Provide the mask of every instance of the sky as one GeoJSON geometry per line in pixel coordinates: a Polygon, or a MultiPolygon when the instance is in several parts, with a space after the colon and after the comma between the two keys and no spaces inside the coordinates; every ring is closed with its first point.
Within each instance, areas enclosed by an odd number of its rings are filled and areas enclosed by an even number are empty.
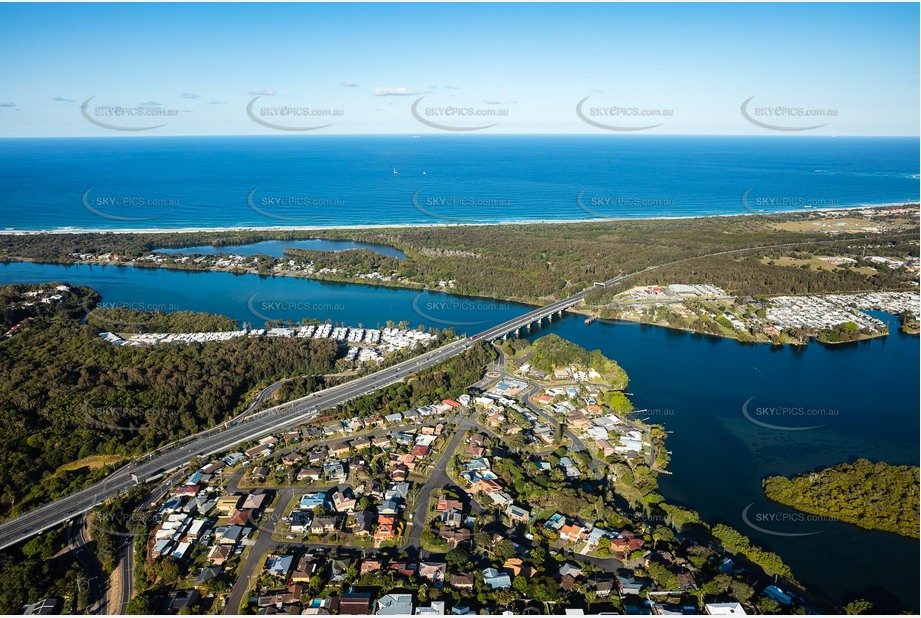
{"type": "Polygon", "coordinates": [[[919,135],[919,4],[663,4],[1,4],[0,17],[0,137],[494,133],[774,135],[919,135]]]}

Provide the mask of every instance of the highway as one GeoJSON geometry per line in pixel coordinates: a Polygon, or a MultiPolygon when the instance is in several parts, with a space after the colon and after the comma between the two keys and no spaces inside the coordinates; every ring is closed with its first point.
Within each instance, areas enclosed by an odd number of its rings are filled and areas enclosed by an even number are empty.
{"type": "MultiPolygon", "coordinates": [[[[0,549],[8,547],[69,520],[118,495],[140,481],[152,480],[182,467],[195,457],[206,457],[231,450],[237,445],[308,422],[324,411],[402,380],[413,374],[466,351],[480,340],[490,341],[573,306],[581,301],[590,289],[538,308],[467,338],[457,340],[395,365],[272,408],[237,419],[170,444],[135,460],[111,474],[104,480],[85,489],[42,506],[0,524],[0,549]]],[[[624,279],[627,275],[605,283],[610,285],[624,279]]]]}
{"type": "Polygon", "coordinates": [[[90,548],[86,533],[86,517],[82,516],[73,520],[67,529],[65,537],[68,545],[74,553],[77,562],[81,567],[86,575],[86,582],[89,588],[89,595],[91,603],[89,610],[91,614],[105,614],[107,605],[108,579],[97,560],[95,553],[90,548]]]}

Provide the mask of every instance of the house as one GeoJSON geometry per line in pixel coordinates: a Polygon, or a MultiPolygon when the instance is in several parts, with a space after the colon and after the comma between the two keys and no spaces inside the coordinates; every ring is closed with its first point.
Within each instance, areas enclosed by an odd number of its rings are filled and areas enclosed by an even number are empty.
{"type": "Polygon", "coordinates": [[[436,511],[441,512],[453,510],[463,511],[463,503],[459,500],[442,497],[438,501],[436,505],[436,511]]]}
{"type": "Polygon", "coordinates": [[[509,571],[513,577],[521,575],[527,578],[531,576],[531,568],[523,563],[522,559],[514,557],[507,559],[502,568],[509,571]]]}
{"type": "Polygon", "coordinates": [[[511,587],[511,577],[506,573],[501,573],[494,568],[490,567],[483,570],[484,583],[492,589],[497,590],[507,589],[511,587]]]}
{"type": "Polygon", "coordinates": [[[282,579],[287,580],[289,574],[293,565],[294,556],[290,555],[271,555],[266,564],[266,571],[271,575],[282,579]]]}
{"type": "Polygon", "coordinates": [[[304,591],[302,584],[291,584],[286,592],[279,592],[258,597],[257,606],[261,608],[266,608],[263,613],[269,614],[272,613],[279,613],[278,611],[284,605],[298,602],[304,591]]]}
{"type": "Polygon", "coordinates": [[[456,548],[461,542],[469,542],[472,537],[472,532],[467,528],[452,528],[442,527],[439,531],[438,536],[446,541],[451,548],[456,548]]]}
{"type": "Polygon", "coordinates": [[[389,565],[388,569],[391,570],[404,577],[412,577],[416,575],[416,566],[417,565],[403,562],[396,562],[389,565]]]}
{"type": "Polygon", "coordinates": [[[466,447],[465,456],[473,458],[480,458],[485,454],[485,449],[481,446],[471,444],[466,447]]]}
{"type": "Polygon", "coordinates": [[[409,473],[409,469],[405,464],[401,464],[396,466],[391,473],[391,479],[396,482],[406,481],[409,473]]]}
{"type": "Polygon", "coordinates": [[[770,585],[763,590],[764,594],[774,601],[784,605],[791,605],[793,601],[791,596],[775,585],[770,585]]]}
{"type": "Polygon", "coordinates": [[[266,445],[259,445],[245,451],[245,455],[250,458],[254,458],[265,455],[270,454],[272,450],[270,446],[266,445]]]}
{"type": "Polygon", "coordinates": [[[323,516],[315,517],[309,527],[310,534],[324,534],[332,532],[337,528],[339,517],[334,515],[323,516]]]}
{"type": "Polygon", "coordinates": [[[445,601],[432,601],[430,607],[417,607],[415,610],[415,615],[445,615],[445,601]]]}
{"type": "Polygon", "coordinates": [[[740,603],[736,602],[729,602],[727,603],[711,603],[705,604],[705,608],[708,615],[747,615],[740,603]]]}
{"type": "Polygon", "coordinates": [[[379,514],[384,515],[397,515],[400,511],[402,507],[400,501],[393,499],[386,499],[378,509],[379,514]]]}
{"type": "Polygon", "coordinates": [[[233,525],[246,526],[251,520],[252,514],[252,510],[234,510],[230,517],[228,524],[233,525]]]}
{"type": "Polygon", "coordinates": [[[590,588],[594,590],[597,597],[600,598],[607,598],[613,589],[614,583],[611,577],[604,575],[597,575],[590,578],[588,581],[590,588]]]}
{"type": "Polygon", "coordinates": [[[411,455],[418,458],[422,458],[426,455],[429,450],[429,446],[420,445],[416,445],[410,452],[411,455]]]}
{"type": "Polygon", "coordinates": [[[406,501],[409,495],[410,485],[406,482],[392,483],[385,493],[384,498],[387,499],[397,499],[402,501],[406,501]]]}
{"type": "Polygon", "coordinates": [[[252,480],[261,482],[266,480],[270,472],[269,468],[264,466],[259,466],[252,469],[250,476],[252,480]]]}
{"type": "Polygon", "coordinates": [[[330,573],[331,575],[330,582],[340,582],[345,580],[348,571],[352,565],[352,560],[349,558],[335,558],[330,561],[330,573]]]}
{"type": "Polygon", "coordinates": [[[201,468],[199,471],[206,475],[210,475],[215,473],[222,469],[226,464],[222,461],[216,461],[218,462],[213,462],[201,468]]]}
{"type": "Polygon", "coordinates": [[[348,454],[351,447],[349,441],[341,441],[329,445],[329,450],[330,454],[336,457],[342,457],[348,454]]]}
{"type": "Polygon", "coordinates": [[[586,534],[582,526],[575,524],[565,524],[559,531],[561,539],[575,542],[585,538],[586,534]]]}
{"type": "Polygon", "coordinates": [[[628,576],[618,576],[618,586],[621,595],[625,595],[630,594],[639,595],[642,589],[651,587],[653,583],[651,580],[645,578],[641,578],[632,575],[628,576]]]}
{"type": "Polygon", "coordinates": [[[168,597],[166,603],[166,610],[173,612],[178,612],[183,609],[192,607],[196,605],[200,598],[199,592],[194,589],[189,590],[179,590],[171,592],[168,597]]]}
{"type": "Polygon", "coordinates": [[[288,518],[290,526],[290,530],[292,533],[303,534],[309,529],[313,519],[313,515],[311,511],[293,511],[288,518]]]}
{"type": "Polygon", "coordinates": [[[378,599],[376,615],[410,615],[413,613],[412,600],[412,594],[388,594],[378,599]]]}
{"type": "Polygon", "coordinates": [[[451,575],[450,584],[451,586],[459,590],[472,590],[476,579],[472,573],[456,573],[451,575]]]}
{"type": "Polygon", "coordinates": [[[219,497],[217,503],[217,509],[222,512],[230,514],[229,513],[237,509],[240,502],[240,495],[232,494],[219,497]]]}
{"type": "Polygon", "coordinates": [[[261,508],[267,497],[267,494],[263,493],[252,493],[247,496],[240,508],[242,510],[255,510],[261,508]]]}
{"type": "Polygon", "coordinates": [[[643,547],[643,540],[634,538],[629,532],[625,535],[622,535],[621,538],[616,538],[611,540],[611,551],[621,553],[626,555],[627,553],[639,550],[643,547]]]}
{"type": "Polygon", "coordinates": [[[418,572],[419,576],[434,582],[444,581],[447,571],[447,567],[446,563],[440,562],[423,562],[420,563],[418,572]]]}
{"type": "Polygon", "coordinates": [[[329,482],[342,483],[347,479],[347,475],[345,467],[341,461],[335,460],[327,460],[323,466],[323,471],[329,482]]]}
{"type": "Polygon", "coordinates": [[[298,472],[296,478],[299,481],[308,480],[312,482],[318,482],[322,477],[322,469],[315,467],[308,467],[306,468],[301,468],[298,472]]]}
{"type": "Polygon", "coordinates": [[[527,523],[530,518],[530,512],[513,504],[510,504],[505,511],[508,516],[512,525],[519,523],[527,523]]]}
{"type": "Polygon", "coordinates": [[[506,507],[512,504],[513,499],[509,493],[501,491],[494,491],[488,493],[488,497],[491,499],[493,503],[501,507],[506,507]]]}
{"type": "Polygon", "coordinates": [[[232,554],[233,548],[228,545],[215,545],[208,554],[207,559],[211,564],[218,565],[223,565],[232,554]]]}
{"type": "Polygon", "coordinates": [[[231,526],[216,529],[216,542],[223,545],[234,545],[244,539],[246,535],[244,527],[237,525],[229,525],[231,526]]]}
{"type": "Polygon", "coordinates": [[[294,570],[291,574],[290,579],[293,582],[305,583],[309,581],[317,571],[318,564],[315,558],[312,554],[306,554],[300,557],[294,570]]]}
{"type": "Polygon", "coordinates": [[[339,597],[338,608],[339,615],[369,615],[371,612],[371,594],[366,592],[352,593],[344,594],[339,597]]]}
{"type": "Polygon", "coordinates": [[[388,540],[395,538],[397,531],[397,517],[390,515],[379,515],[377,523],[378,527],[374,534],[374,538],[379,541],[388,540]]]}
{"type": "Polygon", "coordinates": [[[324,492],[316,492],[312,493],[304,494],[299,501],[299,508],[302,510],[311,510],[317,507],[327,508],[329,504],[327,496],[324,492]]]}
{"type": "Polygon", "coordinates": [[[455,528],[460,527],[463,522],[463,515],[461,511],[457,510],[450,510],[442,514],[442,521],[445,526],[455,528]]]}
{"type": "Polygon", "coordinates": [[[565,563],[560,567],[559,572],[561,576],[570,576],[573,578],[577,578],[581,576],[582,572],[580,568],[575,565],[571,563],[565,563]]]}
{"type": "Polygon", "coordinates": [[[355,515],[355,522],[353,526],[353,534],[360,536],[369,536],[373,529],[374,514],[368,510],[360,510],[355,515]]]}
{"type": "Polygon", "coordinates": [[[223,571],[223,566],[208,566],[203,568],[196,580],[195,585],[196,588],[207,582],[220,576],[223,571]]]}
{"type": "Polygon", "coordinates": [[[342,490],[338,490],[333,493],[332,498],[333,504],[336,510],[340,512],[349,512],[353,511],[356,504],[356,499],[354,493],[351,488],[348,487],[342,490]]]}
{"type": "Polygon", "coordinates": [[[327,453],[323,450],[313,450],[307,453],[307,462],[311,465],[315,465],[321,463],[327,459],[327,453]]]}
{"type": "Polygon", "coordinates": [[[22,613],[25,615],[45,615],[60,614],[63,604],[62,599],[55,597],[50,597],[25,606],[24,607],[22,613]]]}
{"type": "Polygon", "coordinates": [[[381,560],[373,559],[366,559],[361,562],[359,573],[362,575],[369,573],[380,571],[383,567],[383,563],[381,560]]]}
{"type": "Polygon", "coordinates": [[[282,463],[289,466],[292,466],[301,462],[302,458],[300,454],[296,452],[292,452],[287,454],[282,457],[282,463]]]}

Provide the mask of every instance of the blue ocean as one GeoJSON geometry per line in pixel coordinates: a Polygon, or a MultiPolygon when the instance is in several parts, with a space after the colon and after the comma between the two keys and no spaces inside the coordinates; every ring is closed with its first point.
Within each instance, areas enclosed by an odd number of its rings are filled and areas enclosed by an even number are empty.
{"type": "Polygon", "coordinates": [[[624,136],[406,136],[165,137],[80,139],[0,139],[0,230],[109,229],[348,226],[585,220],[619,218],[729,215],[919,201],[919,138],[624,136]]]}

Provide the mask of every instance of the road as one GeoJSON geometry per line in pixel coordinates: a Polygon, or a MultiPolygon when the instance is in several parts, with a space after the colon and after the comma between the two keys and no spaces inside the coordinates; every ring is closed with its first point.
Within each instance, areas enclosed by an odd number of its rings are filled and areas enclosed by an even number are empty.
{"type": "MultiPolygon", "coordinates": [[[[230,450],[237,445],[308,422],[321,412],[399,381],[415,373],[462,353],[476,344],[478,340],[490,341],[569,308],[583,301],[585,296],[597,287],[593,287],[538,308],[467,338],[457,340],[408,360],[345,383],[334,386],[293,401],[236,419],[162,447],[112,473],[104,480],[82,490],[41,506],[0,524],[0,549],[6,548],[62,523],[125,491],[139,480],[144,481],[178,469],[195,457],[205,457],[230,450]]],[[[619,276],[604,283],[604,287],[615,285],[629,278],[664,267],[703,257],[734,254],[757,250],[836,241],[808,241],[722,251],[673,261],[649,267],[637,272],[619,276]]]]}
{"type": "Polygon", "coordinates": [[[460,420],[456,422],[455,429],[450,441],[444,447],[428,478],[417,496],[415,508],[412,518],[412,528],[406,538],[407,546],[420,548],[420,559],[424,559],[423,553],[428,554],[421,548],[421,533],[425,528],[430,498],[434,490],[453,483],[447,474],[447,466],[468,430],[474,426],[470,412],[460,420]]]}
{"type": "MultiPolygon", "coordinates": [[[[120,550],[121,556],[118,567],[120,571],[121,585],[121,594],[119,599],[110,599],[109,608],[110,615],[124,615],[128,604],[133,596],[135,552],[134,537],[126,537],[120,550]]],[[[142,511],[147,509],[157,502],[178,480],[182,474],[181,470],[162,481],[150,492],[136,509],[142,511]]]]}
{"type": "Polygon", "coordinates": [[[84,571],[89,588],[90,604],[89,610],[91,614],[105,614],[107,603],[107,579],[96,557],[89,544],[86,532],[86,516],[81,516],[74,519],[66,530],[66,539],[74,554],[76,561],[84,571]]]}
{"type": "Polygon", "coordinates": [[[293,497],[296,489],[288,488],[283,490],[277,490],[275,504],[263,514],[254,541],[249,547],[249,552],[240,569],[224,609],[224,613],[231,614],[238,614],[240,607],[247,593],[252,587],[262,572],[262,556],[277,546],[286,545],[272,539],[272,531],[280,522],[285,510],[293,497]]]}
{"type": "Polygon", "coordinates": [[[101,482],[5,522],[0,527],[0,550],[68,520],[119,494],[135,484],[134,475],[142,481],[185,466],[191,459],[225,452],[240,444],[308,422],[323,411],[331,409],[354,398],[369,394],[383,387],[400,381],[414,373],[461,353],[476,344],[471,339],[461,339],[374,373],[312,394],[305,397],[195,435],[151,454],[114,472],[101,482]]]}

